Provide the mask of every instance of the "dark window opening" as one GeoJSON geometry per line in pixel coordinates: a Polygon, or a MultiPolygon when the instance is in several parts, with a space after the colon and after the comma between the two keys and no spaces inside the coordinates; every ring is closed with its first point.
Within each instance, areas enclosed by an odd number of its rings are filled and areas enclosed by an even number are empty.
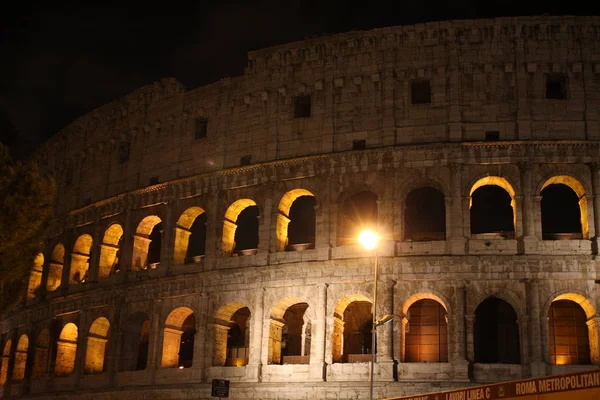
{"type": "Polygon", "coordinates": [[[186,259],[190,261],[195,257],[205,255],[206,233],[206,228],[207,218],[206,213],[202,213],[195,219],[190,229],[190,234],[189,238],[187,251],[186,255],[186,259]]]}
{"type": "Polygon", "coordinates": [[[358,236],[363,229],[371,229],[376,230],[378,221],[378,210],[377,197],[373,192],[363,191],[353,195],[345,201],[342,207],[338,226],[339,228],[337,241],[339,245],[351,244],[356,242],[358,236]]]}
{"type": "Polygon", "coordinates": [[[429,80],[413,80],[411,83],[411,100],[412,104],[426,104],[431,103],[431,86],[429,80]]]}
{"type": "Polygon", "coordinates": [[[567,94],[566,75],[558,73],[558,74],[555,73],[546,75],[546,99],[557,99],[561,100],[567,98],[567,94]]]}
{"type": "Polygon", "coordinates": [[[234,239],[235,243],[234,253],[244,250],[257,249],[259,240],[258,229],[259,231],[258,206],[249,206],[239,213],[236,223],[237,226],[234,239]]]}
{"type": "Polygon", "coordinates": [[[366,360],[362,357],[356,357],[356,355],[370,355],[372,343],[372,303],[367,301],[356,301],[349,304],[344,311],[343,316],[343,362],[363,362],[366,360]]]}
{"type": "Polygon", "coordinates": [[[162,236],[163,226],[162,221],[154,226],[149,238],[151,241],[148,248],[148,252],[147,263],[148,265],[160,262],[161,258],[161,252],[162,236]]]}
{"type": "Polygon", "coordinates": [[[129,317],[122,331],[120,355],[120,371],[132,371],[143,370],[147,367],[150,321],[145,313],[137,313],[129,317]]]}
{"type": "Polygon", "coordinates": [[[245,307],[236,311],[231,318],[230,329],[228,330],[227,343],[226,365],[231,366],[235,365],[238,366],[247,364],[248,358],[249,336],[249,331],[247,327],[248,321],[250,317],[250,313],[249,308],[245,307]]]}
{"type": "Polygon", "coordinates": [[[196,118],[195,120],[194,133],[194,139],[197,140],[205,138],[207,135],[207,124],[208,120],[205,118],[196,118]]]}
{"type": "Polygon", "coordinates": [[[158,176],[154,176],[149,179],[149,186],[155,185],[159,183],[159,180],[158,176]]]}
{"type": "Polygon", "coordinates": [[[304,118],[311,117],[311,95],[302,95],[294,97],[294,118],[304,118]]]}
{"type": "Polygon", "coordinates": [[[500,139],[500,132],[498,131],[486,131],[485,134],[485,140],[488,141],[499,141],[500,139]]]}
{"type": "Polygon", "coordinates": [[[366,140],[364,139],[360,140],[354,140],[352,143],[352,149],[355,150],[362,150],[366,149],[366,140]]]}
{"type": "Polygon", "coordinates": [[[591,364],[588,327],[586,323],[587,319],[586,314],[579,304],[569,300],[559,300],[552,303],[549,311],[550,363],[555,365],[576,364],[591,364]]]}
{"type": "Polygon", "coordinates": [[[118,158],[119,164],[123,164],[129,160],[130,152],[130,143],[128,142],[124,142],[120,144],[118,151],[118,158]]]}
{"type": "Polygon", "coordinates": [[[508,192],[499,186],[493,185],[484,185],[474,191],[471,197],[471,206],[470,213],[472,234],[494,234],[501,237],[510,239],[514,238],[514,224],[513,209],[511,205],[512,199],[508,192]]]}
{"type": "Polygon", "coordinates": [[[310,354],[310,346],[308,349],[304,348],[305,355],[302,351],[303,347],[304,315],[308,307],[308,303],[300,303],[292,306],[287,309],[283,317],[284,325],[282,329],[281,348],[281,358],[280,362],[284,364],[293,364],[304,363],[297,358],[297,356],[304,356],[310,354]]]}
{"type": "Polygon", "coordinates": [[[195,330],[196,321],[193,313],[184,320],[182,327],[182,332],[180,341],[179,356],[179,367],[183,366],[184,368],[188,368],[192,366],[193,361],[194,345],[194,341],[196,329],[195,330]]]}
{"type": "Polygon", "coordinates": [[[409,309],[407,318],[409,323],[406,326],[405,362],[448,362],[448,353],[446,311],[443,306],[436,301],[427,299],[416,301],[409,309]]]}
{"type": "Polygon", "coordinates": [[[506,302],[496,297],[490,297],[485,300],[475,309],[474,339],[475,363],[490,363],[521,364],[520,350],[519,327],[517,323],[517,315],[512,306],[506,302]]]}
{"type": "Polygon", "coordinates": [[[551,184],[542,190],[541,210],[542,226],[542,239],[547,240],[572,239],[582,239],[582,233],[581,214],[578,195],[569,186],[562,184],[551,184]]]}
{"type": "Polygon", "coordinates": [[[252,162],[252,156],[250,155],[247,155],[240,157],[240,166],[246,166],[251,164],[252,162]]]}
{"type": "Polygon", "coordinates": [[[299,196],[292,204],[290,208],[289,215],[290,221],[288,225],[288,245],[308,244],[310,248],[314,247],[315,241],[315,210],[316,200],[314,196],[299,196]]]}
{"type": "Polygon", "coordinates": [[[422,241],[445,240],[446,228],[445,197],[440,191],[432,187],[423,187],[411,191],[407,196],[404,214],[405,232],[405,240],[422,241]]]}

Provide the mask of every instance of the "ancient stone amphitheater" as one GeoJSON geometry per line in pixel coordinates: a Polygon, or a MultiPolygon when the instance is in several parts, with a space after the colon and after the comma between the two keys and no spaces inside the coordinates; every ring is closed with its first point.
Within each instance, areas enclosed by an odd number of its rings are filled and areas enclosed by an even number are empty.
{"type": "Polygon", "coordinates": [[[368,397],[375,264],[378,259],[376,318],[392,313],[392,321],[376,328],[375,395],[384,397],[591,368],[600,364],[598,252],[600,221],[600,17],[525,17],[431,23],[336,34],[251,52],[244,75],[186,91],[173,77],[148,85],[73,122],[37,150],[36,160],[56,178],[59,190],[54,224],[33,263],[24,303],[2,316],[0,389],[4,397],[108,399],[210,399],[213,378],[231,380],[230,399],[352,399],[368,397]],[[382,238],[376,250],[366,251],[355,241],[360,229],[375,228],[382,238]]]}

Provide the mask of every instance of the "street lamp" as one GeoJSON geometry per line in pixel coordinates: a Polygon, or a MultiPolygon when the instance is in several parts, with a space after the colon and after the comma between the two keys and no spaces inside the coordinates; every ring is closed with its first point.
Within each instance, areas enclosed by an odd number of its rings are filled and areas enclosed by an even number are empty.
{"type": "MultiPolygon", "coordinates": [[[[375,250],[374,280],[373,287],[372,322],[372,339],[371,352],[370,377],[369,381],[370,387],[370,394],[369,399],[373,400],[373,396],[374,384],[373,386],[375,356],[376,356],[375,350],[376,340],[376,327],[383,325],[392,320],[393,315],[387,314],[379,319],[376,316],[377,293],[378,271],[378,254],[375,250]]],[[[373,230],[363,230],[359,235],[358,240],[365,250],[370,251],[376,248],[379,241],[379,237],[373,230]]]]}

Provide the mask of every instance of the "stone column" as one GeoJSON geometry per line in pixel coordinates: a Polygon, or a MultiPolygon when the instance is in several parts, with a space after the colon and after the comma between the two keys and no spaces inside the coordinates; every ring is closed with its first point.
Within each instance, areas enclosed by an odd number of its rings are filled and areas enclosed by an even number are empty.
{"type": "Polygon", "coordinates": [[[63,263],[62,273],[60,285],[59,285],[58,289],[65,291],[68,289],[70,278],[69,280],[70,275],[71,265],[71,256],[74,243],[72,239],[72,234],[67,234],[64,241],[65,249],[65,253],[63,263]]]}
{"type": "Polygon", "coordinates": [[[588,327],[591,363],[596,365],[600,364],[600,343],[599,330],[600,318],[597,314],[588,319],[586,323],[588,327]]]}
{"type": "Polygon", "coordinates": [[[532,215],[534,227],[533,228],[535,236],[539,240],[543,239],[542,231],[541,216],[541,206],[542,196],[538,195],[536,196],[532,196],[532,202],[533,210],[532,215]]]}
{"type": "Polygon", "coordinates": [[[173,254],[175,239],[174,237],[176,221],[173,221],[172,210],[173,205],[171,201],[165,203],[165,219],[163,222],[163,229],[161,233],[161,247],[160,264],[159,268],[170,273],[173,263],[173,254]]]}
{"type": "Polygon", "coordinates": [[[523,228],[522,244],[524,253],[534,253],[537,249],[537,242],[538,240],[535,234],[535,212],[533,204],[533,195],[531,186],[532,164],[528,162],[519,162],[520,180],[522,193],[521,218],[520,218],[523,228]]]}
{"type": "Polygon", "coordinates": [[[339,224],[338,220],[338,216],[341,205],[331,200],[332,202],[329,207],[328,211],[329,217],[329,225],[326,227],[329,231],[329,243],[332,248],[338,245],[338,233],[339,229],[338,224],[339,224]]]}
{"type": "Polygon", "coordinates": [[[265,290],[261,288],[256,291],[254,310],[251,317],[252,328],[251,329],[251,336],[249,352],[249,358],[246,373],[247,380],[256,382],[260,382],[262,377],[261,375],[262,369],[261,355],[263,344],[264,307],[264,298],[265,290]]]}
{"type": "Polygon", "coordinates": [[[99,271],[99,267],[100,253],[102,249],[103,232],[100,226],[100,222],[96,220],[96,226],[94,229],[94,233],[89,264],[88,278],[88,282],[93,283],[98,281],[99,271]]]}
{"type": "Polygon", "coordinates": [[[530,317],[526,315],[522,315],[518,317],[517,322],[519,329],[520,351],[520,356],[521,364],[525,364],[529,363],[529,349],[530,317]]]}
{"type": "Polygon", "coordinates": [[[473,360],[467,356],[467,344],[469,336],[467,334],[468,325],[472,322],[469,318],[470,316],[465,315],[466,303],[466,287],[464,282],[460,282],[454,286],[455,302],[453,312],[453,321],[451,322],[454,327],[454,333],[451,335],[452,339],[451,345],[449,361],[453,363],[463,363],[467,360],[473,360]]]}
{"type": "Polygon", "coordinates": [[[467,361],[473,363],[475,362],[474,351],[474,331],[475,315],[465,315],[464,319],[465,321],[466,348],[466,357],[467,361]]]}
{"type": "Polygon", "coordinates": [[[462,164],[450,164],[449,166],[451,179],[451,197],[450,201],[451,207],[449,211],[450,217],[449,216],[450,224],[447,228],[447,242],[448,250],[453,254],[465,254],[465,237],[467,237],[464,230],[463,205],[462,190],[462,179],[461,175],[462,169],[462,164]]]}
{"type": "Polygon", "coordinates": [[[159,323],[162,318],[161,308],[162,304],[162,300],[157,300],[154,302],[151,319],[151,328],[149,340],[147,370],[151,371],[152,379],[152,383],[155,384],[156,375],[156,371],[159,362],[161,346],[162,335],[160,323],[159,323]]]}
{"type": "Polygon", "coordinates": [[[327,284],[319,284],[317,287],[318,292],[316,318],[311,325],[311,329],[314,328],[314,335],[311,335],[311,351],[309,377],[310,380],[319,381],[323,381],[325,376],[325,370],[326,366],[324,361],[325,355],[325,345],[327,306],[327,284]]]}
{"type": "Polygon", "coordinates": [[[204,371],[209,364],[207,360],[207,354],[209,354],[207,343],[208,315],[209,304],[208,295],[205,291],[199,294],[199,305],[198,316],[196,324],[196,333],[194,337],[194,349],[193,362],[195,366],[202,371],[200,376],[204,376],[204,371]]]}
{"type": "Polygon", "coordinates": [[[545,365],[543,361],[543,347],[541,323],[541,313],[539,299],[539,283],[537,280],[527,279],[525,281],[525,286],[527,305],[529,320],[529,339],[528,360],[531,366],[531,372],[532,376],[542,376],[545,372],[545,365]]]}
{"type": "MultiPolygon", "coordinates": [[[[259,223],[259,235],[258,252],[263,253],[268,252],[270,247],[271,236],[274,235],[276,236],[275,231],[271,229],[271,223],[273,215],[272,211],[273,205],[273,201],[271,197],[268,197],[264,203],[264,208],[262,211],[262,215],[258,215],[259,223]]],[[[268,192],[272,194],[272,189],[268,192]]]]}
{"type": "MultiPolygon", "coordinates": [[[[376,362],[379,368],[378,380],[393,381],[394,379],[393,339],[393,320],[385,324],[376,328],[377,349],[376,362]]],[[[395,281],[391,280],[387,280],[381,285],[377,317],[378,319],[387,314],[393,315],[393,298],[395,281]]]]}
{"type": "Polygon", "coordinates": [[[124,276],[127,272],[132,271],[132,263],[133,253],[134,239],[135,231],[137,227],[133,225],[133,212],[128,206],[125,211],[125,223],[122,243],[120,249],[120,263],[121,271],[120,275],[124,276]]]}

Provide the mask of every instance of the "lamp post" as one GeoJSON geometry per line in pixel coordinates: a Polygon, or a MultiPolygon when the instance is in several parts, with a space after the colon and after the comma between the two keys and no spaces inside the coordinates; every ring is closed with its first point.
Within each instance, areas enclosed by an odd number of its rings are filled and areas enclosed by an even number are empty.
{"type": "MultiPolygon", "coordinates": [[[[374,382],[374,367],[376,352],[375,353],[376,337],[376,330],[377,326],[382,325],[391,320],[392,316],[390,315],[386,315],[379,320],[378,320],[376,316],[377,292],[378,270],[378,254],[375,250],[374,278],[373,289],[372,320],[372,333],[371,356],[369,386],[370,384],[369,399],[373,400],[374,382]]],[[[370,230],[364,230],[359,235],[358,240],[366,251],[370,251],[376,248],[379,241],[378,235],[374,232],[370,230]]]]}

